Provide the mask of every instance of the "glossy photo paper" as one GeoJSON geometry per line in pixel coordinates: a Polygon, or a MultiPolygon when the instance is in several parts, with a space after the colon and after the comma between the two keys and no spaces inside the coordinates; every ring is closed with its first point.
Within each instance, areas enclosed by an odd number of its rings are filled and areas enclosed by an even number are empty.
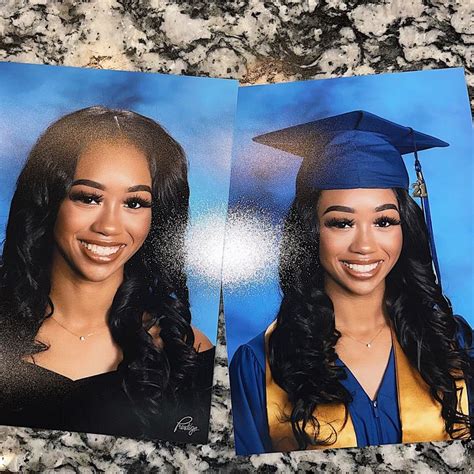
{"type": "Polygon", "coordinates": [[[3,244],[0,262],[0,424],[197,443],[207,442],[220,289],[221,266],[228,195],[233,127],[238,85],[237,81],[141,73],[4,63],[0,67],[0,238],[3,244]]]}
{"type": "Polygon", "coordinates": [[[437,70],[245,87],[240,89],[235,130],[224,269],[224,299],[234,425],[237,454],[245,454],[469,438],[474,394],[467,375],[472,362],[471,329],[473,317],[472,124],[463,69],[437,70]]]}

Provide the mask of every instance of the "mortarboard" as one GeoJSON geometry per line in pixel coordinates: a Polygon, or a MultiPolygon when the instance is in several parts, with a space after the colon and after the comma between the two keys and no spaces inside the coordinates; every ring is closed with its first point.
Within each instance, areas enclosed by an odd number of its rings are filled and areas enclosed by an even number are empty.
{"type": "Polygon", "coordinates": [[[296,183],[297,190],[302,186],[317,189],[390,188],[409,188],[409,177],[402,155],[414,152],[417,181],[414,185],[414,196],[421,198],[421,203],[429,234],[431,251],[439,285],[440,275],[433,235],[427,190],[418,156],[418,151],[439,147],[450,146],[446,142],[434,137],[395,123],[365,111],[354,111],[318,120],[267,133],[253,138],[257,142],[302,157],[303,161],[298,172],[296,183]]]}

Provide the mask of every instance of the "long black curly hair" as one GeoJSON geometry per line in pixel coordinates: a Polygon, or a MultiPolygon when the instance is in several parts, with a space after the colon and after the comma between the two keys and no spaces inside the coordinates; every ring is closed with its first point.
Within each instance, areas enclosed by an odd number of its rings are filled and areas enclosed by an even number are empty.
{"type": "Polygon", "coordinates": [[[55,310],[50,298],[52,253],[54,245],[53,230],[59,207],[69,191],[79,157],[89,145],[102,140],[123,140],[136,146],[146,156],[152,178],[152,216],[151,229],[142,247],[125,265],[123,281],[116,293],[107,318],[112,336],[123,352],[123,359],[118,369],[122,376],[124,390],[136,407],[138,415],[145,424],[149,414],[159,413],[160,401],[165,397],[174,397],[195,370],[196,359],[186,276],[184,270],[184,237],[188,219],[189,193],[186,156],[181,146],[154,120],[130,111],[94,106],[65,115],[46,129],[34,145],[20,174],[11,204],[0,270],[0,343],[5,355],[17,360],[48,349],[34,339],[41,325],[55,310]],[[163,347],[157,347],[149,332],[153,325],[159,327],[163,347]]]}
{"type": "MultiPolygon", "coordinates": [[[[283,298],[277,317],[275,328],[269,340],[269,361],[273,377],[277,384],[287,392],[292,409],[287,421],[291,424],[299,449],[305,449],[310,445],[331,446],[337,439],[336,430],[326,439],[319,438],[319,422],[312,414],[318,405],[328,403],[343,403],[347,417],[351,396],[340,381],[345,375],[343,369],[335,364],[337,357],[335,346],[341,334],[336,330],[333,303],[324,290],[324,271],[319,262],[319,227],[317,207],[321,191],[300,187],[286,218],[282,237],[279,276],[283,298]],[[314,429],[314,437],[307,434],[304,427],[314,429]]],[[[410,362],[419,372],[429,387],[431,395],[441,403],[441,414],[444,420],[446,432],[453,438],[464,436],[467,429],[454,426],[459,422],[465,427],[470,418],[458,411],[455,379],[471,380],[473,370],[466,350],[460,348],[456,338],[457,330],[463,330],[470,346],[470,331],[454,317],[449,301],[444,297],[434,275],[427,231],[421,209],[404,189],[394,189],[399,205],[403,235],[403,245],[400,258],[386,279],[385,304],[399,342],[410,362]]]]}

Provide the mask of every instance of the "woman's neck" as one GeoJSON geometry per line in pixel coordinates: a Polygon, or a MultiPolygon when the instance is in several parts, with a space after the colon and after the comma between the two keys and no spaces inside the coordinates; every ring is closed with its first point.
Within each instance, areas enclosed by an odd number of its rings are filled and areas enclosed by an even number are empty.
{"type": "Polygon", "coordinates": [[[367,332],[384,324],[388,324],[388,319],[384,302],[385,284],[382,284],[369,294],[365,295],[360,295],[351,293],[332,281],[326,281],[325,288],[326,293],[330,298],[333,304],[335,317],[336,328],[343,328],[354,334],[367,332]]]}
{"type": "Polygon", "coordinates": [[[67,265],[57,265],[53,262],[51,276],[51,286],[50,297],[54,306],[54,316],[66,323],[71,327],[91,327],[100,326],[107,323],[108,313],[118,288],[123,280],[123,274],[115,275],[102,282],[93,282],[85,280],[78,275],[67,265]]]}

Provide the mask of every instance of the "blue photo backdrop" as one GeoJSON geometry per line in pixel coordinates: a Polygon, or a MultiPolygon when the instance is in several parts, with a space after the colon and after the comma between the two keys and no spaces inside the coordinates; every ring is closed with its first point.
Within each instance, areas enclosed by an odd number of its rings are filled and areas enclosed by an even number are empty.
{"type": "MultiPolygon", "coordinates": [[[[433,224],[444,292],[451,299],[455,312],[462,315],[473,325],[474,321],[473,288],[473,258],[474,250],[473,227],[473,185],[472,122],[463,69],[449,69],[346,78],[246,87],[239,90],[234,143],[229,206],[262,216],[265,221],[264,229],[251,228],[258,249],[247,248],[249,253],[254,252],[257,257],[249,257],[250,262],[265,261],[268,269],[262,272],[248,272],[249,278],[236,281],[237,270],[232,267],[224,287],[224,297],[228,351],[230,360],[238,347],[262,331],[276,316],[281,299],[277,280],[278,242],[281,224],[294,196],[296,176],[301,160],[295,156],[252,142],[252,138],[260,134],[338,114],[361,109],[444,140],[451,145],[447,148],[439,148],[419,153],[430,197],[433,224]],[[270,240],[268,232],[273,232],[276,244],[267,247],[272,255],[262,256],[260,249],[270,240]]],[[[238,265],[235,256],[235,235],[226,240],[225,261],[238,265]]],[[[415,181],[413,165],[414,158],[412,154],[404,156],[411,182],[415,181]]]]}
{"type": "MultiPolygon", "coordinates": [[[[201,229],[197,235],[202,237],[206,230],[213,233],[212,262],[207,265],[194,265],[188,272],[191,305],[193,324],[203,331],[213,343],[216,339],[220,286],[220,270],[229,185],[231,149],[238,83],[230,80],[171,76],[156,74],[8,63],[0,63],[0,241],[3,245],[5,226],[17,177],[33,144],[48,125],[67,113],[94,105],[132,110],[158,121],[183,147],[189,160],[189,182],[191,191],[190,210],[190,223],[201,229]]],[[[194,262],[206,259],[205,247],[201,254],[193,257],[194,262]]]]}

